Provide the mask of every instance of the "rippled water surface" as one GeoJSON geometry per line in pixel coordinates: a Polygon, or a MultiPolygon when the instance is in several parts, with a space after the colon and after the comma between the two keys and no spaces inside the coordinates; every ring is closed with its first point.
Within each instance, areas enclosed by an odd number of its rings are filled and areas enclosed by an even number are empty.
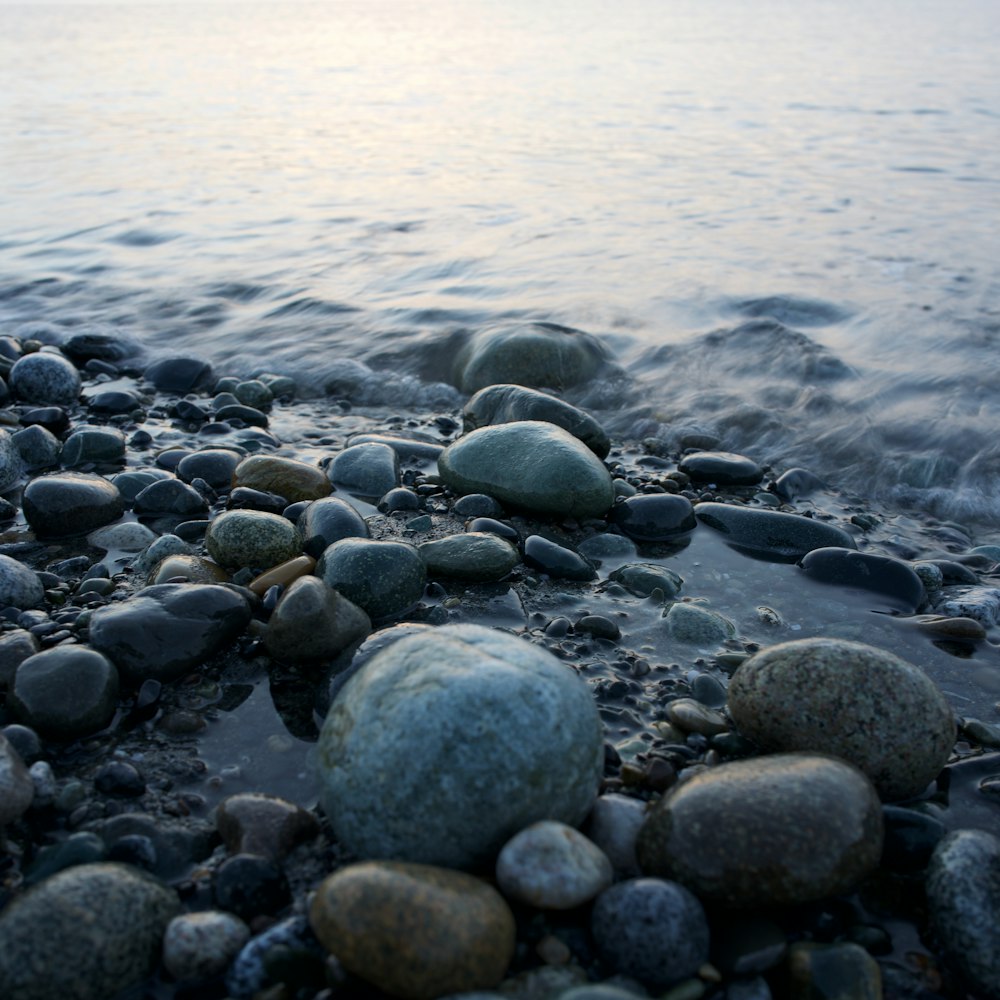
{"type": "Polygon", "coordinates": [[[582,397],[619,436],[673,439],[687,427],[713,432],[724,446],[783,468],[802,463],[843,486],[996,530],[1000,525],[1000,378],[1000,79],[995,71],[1000,11],[992,0],[781,0],[508,2],[416,0],[401,3],[0,5],[0,324],[8,332],[27,322],[52,324],[57,332],[95,323],[142,342],[151,352],[201,353],[227,370],[289,370],[319,393],[346,356],[385,372],[366,389],[373,401],[425,406],[457,404],[458,395],[437,387],[433,347],[447,335],[515,317],[546,318],[605,338],[630,380],[582,397]]]}

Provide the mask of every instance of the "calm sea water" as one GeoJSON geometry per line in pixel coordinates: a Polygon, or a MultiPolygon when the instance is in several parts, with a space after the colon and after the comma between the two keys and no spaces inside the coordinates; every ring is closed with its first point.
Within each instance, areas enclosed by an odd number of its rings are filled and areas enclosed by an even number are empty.
{"type": "Polygon", "coordinates": [[[458,403],[427,366],[443,336],[514,317],[539,318],[584,329],[605,339],[630,379],[582,396],[617,434],[673,437],[692,427],[718,433],[722,445],[783,468],[803,463],[839,485],[985,527],[982,540],[1000,530],[1000,79],[995,71],[1000,12],[995,0],[552,0],[405,0],[401,2],[0,5],[0,331],[41,323],[54,338],[85,325],[114,330],[156,353],[199,353],[227,371],[286,370],[320,393],[343,357],[364,361],[380,373],[366,388],[368,401],[423,406],[458,403]]]}

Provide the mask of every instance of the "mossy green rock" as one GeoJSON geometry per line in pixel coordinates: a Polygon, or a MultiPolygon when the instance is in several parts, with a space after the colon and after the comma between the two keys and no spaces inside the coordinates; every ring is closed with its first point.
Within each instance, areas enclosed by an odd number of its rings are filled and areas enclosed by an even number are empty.
{"type": "Polygon", "coordinates": [[[484,532],[467,532],[424,543],[419,546],[419,551],[426,564],[429,575],[459,578],[472,581],[496,581],[507,575],[521,560],[515,547],[499,536],[484,532]]]}
{"type": "Polygon", "coordinates": [[[492,862],[505,842],[526,826],[546,818],[578,826],[592,806],[603,771],[603,729],[591,692],[570,667],[535,645],[497,630],[468,625],[446,626],[403,637],[372,657],[338,694],[322,728],[317,751],[321,803],[341,844],[361,858],[390,858],[471,869],[492,862]]]}
{"type": "Polygon", "coordinates": [[[0,996],[20,1000],[105,1000],[140,982],[156,968],[165,927],[180,908],[176,894],[158,881],[126,865],[98,863],[74,866],[49,878],[14,901],[0,914],[0,996]]]}
{"type": "Polygon", "coordinates": [[[206,548],[213,559],[227,569],[251,568],[262,571],[294,558],[301,553],[300,539],[294,524],[280,515],[254,510],[231,510],[220,514],[209,526],[205,539],[206,548]]]}
{"type": "Polygon", "coordinates": [[[955,742],[956,726],[953,711],[938,688],[921,669],[884,650],[846,640],[815,638],[779,644],[756,654],[740,666],[728,686],[728,709],[740,732],[767,751],[808,750],[832,754],[854,763],[870,778],[884,800],[898,800],[918,795],[946,764],[955,742]]]}
{"type": "Polygon", "coordinates": [[[602,517],[614,503],[614,487],[608,470],[585,444],[560,427],[542,421],[523,421],[480,428],[461,438],[445,450],[438,462],[440,475],[446,484],[460,494],[486,493],[503,503],[544,514],[580,517],[602,517]]]}

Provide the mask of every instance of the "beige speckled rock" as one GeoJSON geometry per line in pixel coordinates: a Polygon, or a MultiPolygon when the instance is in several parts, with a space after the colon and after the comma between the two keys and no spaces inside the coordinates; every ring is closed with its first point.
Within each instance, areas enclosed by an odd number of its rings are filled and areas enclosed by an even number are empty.
{"type": "Polygon", "coordinates": [[[295,525],[280,515],[254,510],[229,510],[217,516],[211,523],[205,538],[205,544],[211,557],[227,570],[248,567],[265,570],[301,555],[301,544],[295,525]]]}
{"type": "Polygon", "coordinates": [[[253,854],[278,861],[298,844],[315,837],[319,832],[319,824],[312,814],[299,806],[279,798],[259,793],[241,793],[229,797],[220,803],[216,811],[216,827],[230,854],[253,854]]]}
{"type": "Polygon", "coordinates": [[[515,918],[501,896],[487,884],[467,874],[426,865],[384,861],[350,865],[320,883],[310,909],[310,923],[318,939],[355,975],[395,997],[426,1000],[452,993],[492,988],[500,982],[515,949],[515,918]]]}
{"type": "Polygon", "coordinates": [[[314,500],[329,495],[332,490],[332,484],[323,470],[297,460],[267,455],[254,455],[242,460],[233,473],[233,486],[250,488],[280,495],[292,503],[305,500],[314,500]]]}
{"type": "Polygon", "coordinates": [[[856,764],[872,781],[884,800],[898,800],[919,794],[944,766],[954,745],[956,726],[951,707],[933,682],[921,669],[882,649],[838,639],[814,638],[780,644],[766,649],[744,662],[733,676],[728,689],[728,709],[740,731],[766,751],[808,750],[832,754],[856,764]]]}

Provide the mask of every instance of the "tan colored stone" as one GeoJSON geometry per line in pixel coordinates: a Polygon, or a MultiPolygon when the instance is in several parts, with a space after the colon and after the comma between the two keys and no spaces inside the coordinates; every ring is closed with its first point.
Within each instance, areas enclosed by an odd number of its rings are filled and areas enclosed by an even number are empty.
{"type": "Polygon", "coordinates": [[[242,793],[229,797],[220,804],[216,812],[216,828],[230,854],[253,854],[279,861],[295,846],[315,837],[319,831],[318,822],[312,814],[291,802],[259,793],[242,793]]]}
{"type": "Polygon", "coordinates": [[[426,1000],[447,994],[493,988],[500,982],[514,953],[516,924],[508,906],[496,890],[471,875],[438,867],[404,862],[376,861],[350,865],[327,878],[318,888],[310,912],[310,923],[319,940],[349,971],[391,995],[409,1000],[426,1000]]]}
{"type": "Polygon", "coordinates": [[[149,585],[157,585],[180,579],[194,583],[214,583],[227,582],[230,576],[217,564],[198,556],[180,554],[167,557],[160,562],[151,574],[149,580],[149,585]]]}
{"type": "Polygon", "coordinates": [[[277,494],[287,499],[290,503],[306,500],[314,500],[329,495],[332,490],[332,483],[321,469],[300,461],[268,455],[253,455],[243,460],[234,470],[233,487],[245,487],[277,494]]]}
{"type": "Polygon", "coordinates": [[[310,556],[302,555],[275,566],[256,577],[249,585],[249,589],[260,596],[264,595],[270,587],[277,585],[287,586],[297,579],[312,572],[317,562],[310,556]]]}

